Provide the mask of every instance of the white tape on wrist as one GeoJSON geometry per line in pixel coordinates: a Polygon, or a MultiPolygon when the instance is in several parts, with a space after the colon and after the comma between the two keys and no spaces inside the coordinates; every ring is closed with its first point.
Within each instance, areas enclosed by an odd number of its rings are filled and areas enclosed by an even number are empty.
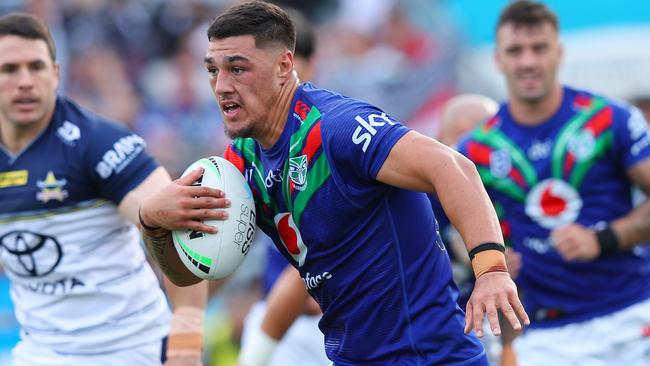
{"type": "Polygon", "coordinates": [[[239,364],[243,366],[266,366],[270,359],[273,352],[277,345],[278,341],[274,339],[267,334],[260,328],[256,328],[251,335],[241,351],[239,357],[239,364]]]}

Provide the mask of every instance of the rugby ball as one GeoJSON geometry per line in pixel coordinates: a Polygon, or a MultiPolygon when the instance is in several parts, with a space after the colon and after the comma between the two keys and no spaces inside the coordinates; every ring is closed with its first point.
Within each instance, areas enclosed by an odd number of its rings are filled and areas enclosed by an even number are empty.
{"type": "Polygon", "coordinates": [[[183,176],[201,166],[204,172],[201,178],[193,184],[207,187],[220,189],[231,202],[231,207],[224,209],[220,209],[228,212],[228,220],[208,220],[203,223],[217,228],[218,232],[214,234],[205,233],[191,230],[176,230],[172,232],[173,243],[178,254],[185,266],[197,277],[208,280],[224,278],[234,272],[248,253],[256,230],[256,213],[252,193],[244,177],[232,163],[222,157],[213,156],[196,161],[183,172],[183,176]]]}

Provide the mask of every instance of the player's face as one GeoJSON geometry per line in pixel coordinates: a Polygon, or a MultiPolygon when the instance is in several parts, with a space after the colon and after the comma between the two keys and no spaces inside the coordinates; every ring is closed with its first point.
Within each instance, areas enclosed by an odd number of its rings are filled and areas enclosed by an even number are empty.
{"type": "Polygon", "coordinates": [[[497,65],[505,77],[510,96],[523,102],[532,103],[538,102],[548,96],[557,82],[557,70],[562,60],[562,50],[559,43],[557,31],[548,23],[532,26],[522,26],[516,27],[511,23],[506,23],[497,30],[497,44],[495,56],[497,65]]]}
{"type": "Polygon", "coordinates": [[[282,50],[278,47],[257,48],[254,37],[250,35],[244,35],[212,40],[209,43],[204,62],[209,75],[210,85],[222,111],[226,133],[230,138],[241,137],[260,137],[265,131],[271,111],[277,108],[277,102],[283,80],[279,77],[280,71],[278,61],[282,54],[282,50]]]}
{"type": "Polygon", "coordinates": [[[55,107],[56,91],[59,81],[59,68],[52,60],[48,50],[47,44],[44,40],[24,38],[12,35],[0,36],[0,122],[8,123],[18,128],[23,129],[42,126],[48,122],[55,107]]]}

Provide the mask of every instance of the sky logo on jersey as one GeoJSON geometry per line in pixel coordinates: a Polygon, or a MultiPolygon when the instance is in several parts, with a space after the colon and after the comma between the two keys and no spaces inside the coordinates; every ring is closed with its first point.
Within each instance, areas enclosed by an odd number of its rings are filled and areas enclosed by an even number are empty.
{"type": "Polygon", "coordinates": [[[28,170],[17,170],[15,171],[9,171],[0,173],[0,188],[4,188],[22,186],[26,185],[28,181],[28,170]]]}
{"type": "Polygon", "coordinates": [[[140,136],[133,134],[121,138],[113,144],[112,148],[105,152],[100,162],[96,165],[95,170],[102,179],[107,179],[112,173],[120,173],[145,147],[145,142],[140,136]]]}
{"type": "Polygon", "coordinates": [[[365,119],[358,115],[354,119],[360,124],[355,130],[352,137],[352,142],[356,145],[362,144],[362,151],[365,153],[371,141],[372,137],[376,135],[377,131],[376,127],[381,127],[387,124],[391,125],[395,125],[395,122],[391,121],[386,114],[382,112],[381,114],[371,114],[365,119]]]}
{"type": "Polygon", "coordinates": [[[528,194],[526,201],[526,214],[541,226],[547,229],[553,229],[561,225],[572,223],[576,220],[582,207],[583,203],[577,191],[569,184],[562,180],[551,178],[542,181],[535,186],[528,194]]]}
{"type": "Polygon", "coordinates": [[[289,158],[289,168],[288,175],[290,179],[294,184],[295,189],[302,191],[306,188],[307,182],[307,177],[308,159],[306,154],[296,157],[289,158]]]}
{"type": "Polygon", "coordinates": [[[51,200],[56,200],[62,202],[69,195],[67,190],[62,189],[67,183],[67,179],[57,179],[52,171],[49,171],[45,179],[41,181],[37,181],[37,186],[42,190],[36,194],[36,198],[44,203],[46,203],[51,200]]]}
{"type": "Polygon", "coordinates": [[[276,215],[274,219],[279,236],[281,240],[288,252],[298,264],[300,267],[304,264],[307,253],[307,248],[303,241],[300,233],[290,213],[285,212],[276,215]]]}

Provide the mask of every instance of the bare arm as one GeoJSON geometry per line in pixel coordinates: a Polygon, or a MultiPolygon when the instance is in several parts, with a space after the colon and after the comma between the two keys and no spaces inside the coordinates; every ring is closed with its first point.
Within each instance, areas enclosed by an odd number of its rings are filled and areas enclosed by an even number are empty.
{"type": "Polygon", "coordinates": [[[277,340],[281,339],[289,328],[298,317],[305,312],[308,302],[312,300],[305,288],[304,282],[295,268],[288,266],[282,273],[274,285],[267,298],[267,309],[261,327],[263,331],[273,338],[277,340]]]}
{"type": "MultiPolygon", "coordinates": [[[[193,286],[181,288],[165,279],[164,285],[174,313],[169,340],[170,359],[174,357],[173,352],[182,349],[186,350],[185,345],[179,347],[172,344],[174,338],[180,330],[184,337],[192,338],[194,352],[191,354],[175,355],[184,359],[174,364],[196,365],[200,364],[200,353],[202,341],[203,314],[207,299],[207,283],[204,281],[193,286]]],[[[164,168],[160,167],[154,171],[139,185],[126,195],[118,207],[119,212],[129,220],[139,226],[138,211],[141,204],[145,199],[161,189],[172,181],[164,168]]],[[[152,244],[156,241],[145,233],[144,238],[150,254],[155,255],[157,251],[160,255],[160,250],[156,251],[152,244]]],[[[170,236],[166,234],[167,240],[171,241],[170,236]]]]}
{"type": "Polygon", "coordinates": [[[181,261],[176,252],[171,237],[171,230],[182,229],[190,229],[210,233],[216,233],[216,228],[203,224],[203,220],[223,219],[227,217],[225,211],[217,211],[212,208],[225,208],[229,203],[220,190],[192,185],[202,175],[202,169],[197,169],[183,177],[169,183],[142,201],[140,208],[140,213],[143,225],[143,238],[149,252],[166,276],[175,284],[179,286],[189,286],[200,281],[181,261]]]}
{"type": "Polygon", "coordinates": [[[433,139],[432,139],[411,130],[396,143],[376,178],[384,183],[401,188],[425,192],[437,193],[444,210],[455,228],[459,231],[468,250],[483,242],[491,242],[504,243],[496,214],[473,163],[460,154],[433,139]]]}
{"type": "MultiPolygon", "coordinates": [[[[169,276],[180,279],[184,278],[181,274],[187,271],[175,252],[169,231],[163,230],[154,231],[143,229],[142,232],[144,242],[149,254],[156,262],[164,273],[169,276]]],[[[154,171],[138,186],[126,195],[118,207],[119,212],[130,221],[142,229],[138,216],[138,211],[142,203],[145,199],[161,189],[171,182],[171,178],[164,168],[160,167],[154,171]]],[[[199,282],[183,281],[179,280],[179,284],[187,285],[199,282]]]]}
{"type": "MultiPolygon", "coordinates": [[[[634,209],[627,215],[613,221],[611,225],[620,243],[621,249],[629,249],[638,244],[647,242],[650,238],[650,201],[647,197],[646,200],[634,209]]],[[[631,180],[643,190],[646,195],[650,195],[650,158],[632,167],[627,173],[631,180]]]]}
{"type": "MultiPolygon", "coordinates": [[[[565,260],[592,260],[603,254],[597,233],[594,229],[585,227],[577,223],[572,223],[553,230],[551,234],[555,248],[565,260]]],[[[637,206],[626,215],[616,219],[608,224],[613,233],[615,243],[614,249],[628,250],[639,244],[647,242],[650,238],[650,201],[646,198],[644,202],[637,206]]],[[[630,168],[627,172],[629,178],[644,191],[646,195],[650,194],[650,158],[630,168]]],[[[606,252],[604,255],[610,254],[606,252]]]]}
{"type": "MultiPolygon", "coordinates": [[[[377,176],[378,181],[401,188],[426,192],[437,193],[443,208],[462,237],[468,252],[480,244],[488,242],[503,244],[503,240],[497,216],[474,165],[465,157],[433,139],[412,131],[402,137],[393,147],[377,176]]],[[[506,271],[505,257],[498,250],[487,250],[478,254],[472,262],[477,281],[466,311],[466,332],[474,329],[478,336],[482,336],[483,316],[487,316],[495,335],[501,334],[496,310],[500,308],[516,330],[522,328],[517,316],[527,324],[529,320],[517,295],[516,287],[506,271]]]]}

